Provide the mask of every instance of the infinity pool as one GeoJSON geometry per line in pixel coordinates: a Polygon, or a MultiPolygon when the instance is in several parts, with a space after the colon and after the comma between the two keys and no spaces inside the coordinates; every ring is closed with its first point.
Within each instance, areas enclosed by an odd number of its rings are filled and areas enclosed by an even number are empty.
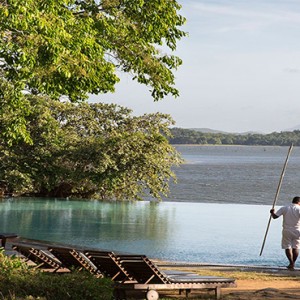
{"type": "Polygon", "coordinates": [[[268,265],[272,266],[285,265],[286,261],[284,254],[280,247],[281,229],[281,219],[272,221],[263,254],[259,255],[269,216],[270,207],[261,205],[218,204],[171,202],[121,202],[78,201],[58,199],[21,198],[17,199],[6,199],[0,202],[0,227],[2,232],[15,232],[24,237],[56,242],[62,242],[82,246],[145,254],[153,258],[185,262],[239,264],[247,264],[268,265]]]}

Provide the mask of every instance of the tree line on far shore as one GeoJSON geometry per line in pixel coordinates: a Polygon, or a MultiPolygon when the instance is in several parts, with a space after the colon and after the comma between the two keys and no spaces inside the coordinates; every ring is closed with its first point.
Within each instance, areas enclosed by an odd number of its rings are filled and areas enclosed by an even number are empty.
{"type": "Polygon", "coordinates": [[[223,133],[206,133],[191,129],[185,129],[176,127],[171,129],[172,136],[169,140],[171,144],[192,144],[205,145],[209,144],[216,145],[259,145],[282,146],[287,146],[292,144],[296,146],[300,146],[300,130],[278,132],[274,132],[269,134],[263,134],[251,133],[245,134],[223,133]]]}

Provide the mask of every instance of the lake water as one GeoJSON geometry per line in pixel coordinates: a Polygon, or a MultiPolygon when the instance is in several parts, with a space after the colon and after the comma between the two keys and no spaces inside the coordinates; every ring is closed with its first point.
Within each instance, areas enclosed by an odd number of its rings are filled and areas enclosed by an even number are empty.
{"type": "MultiPolygon", "coordinates": [[[[175,170],[178,178],[178,185],[171,185],[171,192],[170,197],[170,201],[221,203],[260,204],[269,205],[273,203],[282,170],[288,151],[288,147],[239,146],[178,146],[176,147],[186,161],[186,163],[175,170]]],[[[300,194],[300,147],[294,147],[290,156],[278,201],[278,205],[282,205],[290,201],[291,197],[300,194]]]]}
{"type": "MultiPolygon", "coordinates": [[[[22,236],[34,239],[41,239],[56,242],[62,242],[82,246],[145,254],[153,258],[180,261],[204,263],[251,264],[277,266],[286,264],[285,256],[280,246],[281,230],[281,219],[272,221],[263,255],[259,255],[269,216],[269,210],[272,205],[288,147],[266,147],[178,146],[177,148],[186,160],[185,164],[175,170],[178,177],[178,185],[171,185],[171,196],[162,202],[121,202],[78,201],[59,199],[6,199],[0,202],[0,227],[3,232],[16,232],[22,236]]],[[[292,197],[299,194],[300,148],[294,148],[286,171],[278,201],[278,205],[290,203],[292,197]]]]}

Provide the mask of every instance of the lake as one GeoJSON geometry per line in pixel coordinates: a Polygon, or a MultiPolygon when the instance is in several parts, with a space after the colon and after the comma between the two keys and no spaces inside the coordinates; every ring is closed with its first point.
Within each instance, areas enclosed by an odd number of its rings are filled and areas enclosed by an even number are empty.
{"type": "MultiPolygon", "coordinates": [[[[177,146],[187,163],[175,169],[178,179],[178,185],[172,185],[170,197],[161,202],[103,202],[91,200],[83,201],[60,199],[41,199],[33,198],[5,199],[0,202],[0,227],[3,232],[15,232],[24,237],[67,243],[82,246],[145,254],[153,258],[187,262],[281,266],[287,263],[280,246],[281,230],[281,219],[272,221],[263,255],[259,254],[269,215],[286,155],[289,147],[205,146],[177,146]]],[[[292,196],[299,194],[298,183],[300,164],[300,150],[296,147],[293,151],[289,162],[277,205],[290,203],[292,196]]]]}
{"type": "MultiPolygon", "coordinates": [[[[288,147],[271,146],[267,147],[263,146],[175,146],[187,162],[183,165],[175,170],[178,178],[178,185],[171,185],[171,193],[169,199],[163,200],[190,202],[255,204],[271,205],[274,199],[282,170],[288,151],[288,147]]],[[[294,147],[290,156],[278,201],[279,206],[289,202],[291,197],[300,194],[299,184],[300,176],[300,147],[294,147]]]]}

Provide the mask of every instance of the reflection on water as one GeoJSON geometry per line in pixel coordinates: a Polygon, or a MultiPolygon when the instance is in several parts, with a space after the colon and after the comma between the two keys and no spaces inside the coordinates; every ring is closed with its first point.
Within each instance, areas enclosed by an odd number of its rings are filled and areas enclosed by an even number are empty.
{"type": "Polygon", "coordinates": [[[263,256],[259,257],[261,244],[269,214],[269,206],[218,204],[171,202],[154,203],[148,202],[125,202],[121,203],[109,202],[56,200],[46,199],[8,199],[0,202],[0,227],[3,232],[15,232],[24,237],[73,244],[83,246],[145,254],[151,257],[170,260],[208,263],[224,263],[281,265],[286,262],[280,247],[280,231],[281,221],[273,221],[266,244],[263,256]]]}

